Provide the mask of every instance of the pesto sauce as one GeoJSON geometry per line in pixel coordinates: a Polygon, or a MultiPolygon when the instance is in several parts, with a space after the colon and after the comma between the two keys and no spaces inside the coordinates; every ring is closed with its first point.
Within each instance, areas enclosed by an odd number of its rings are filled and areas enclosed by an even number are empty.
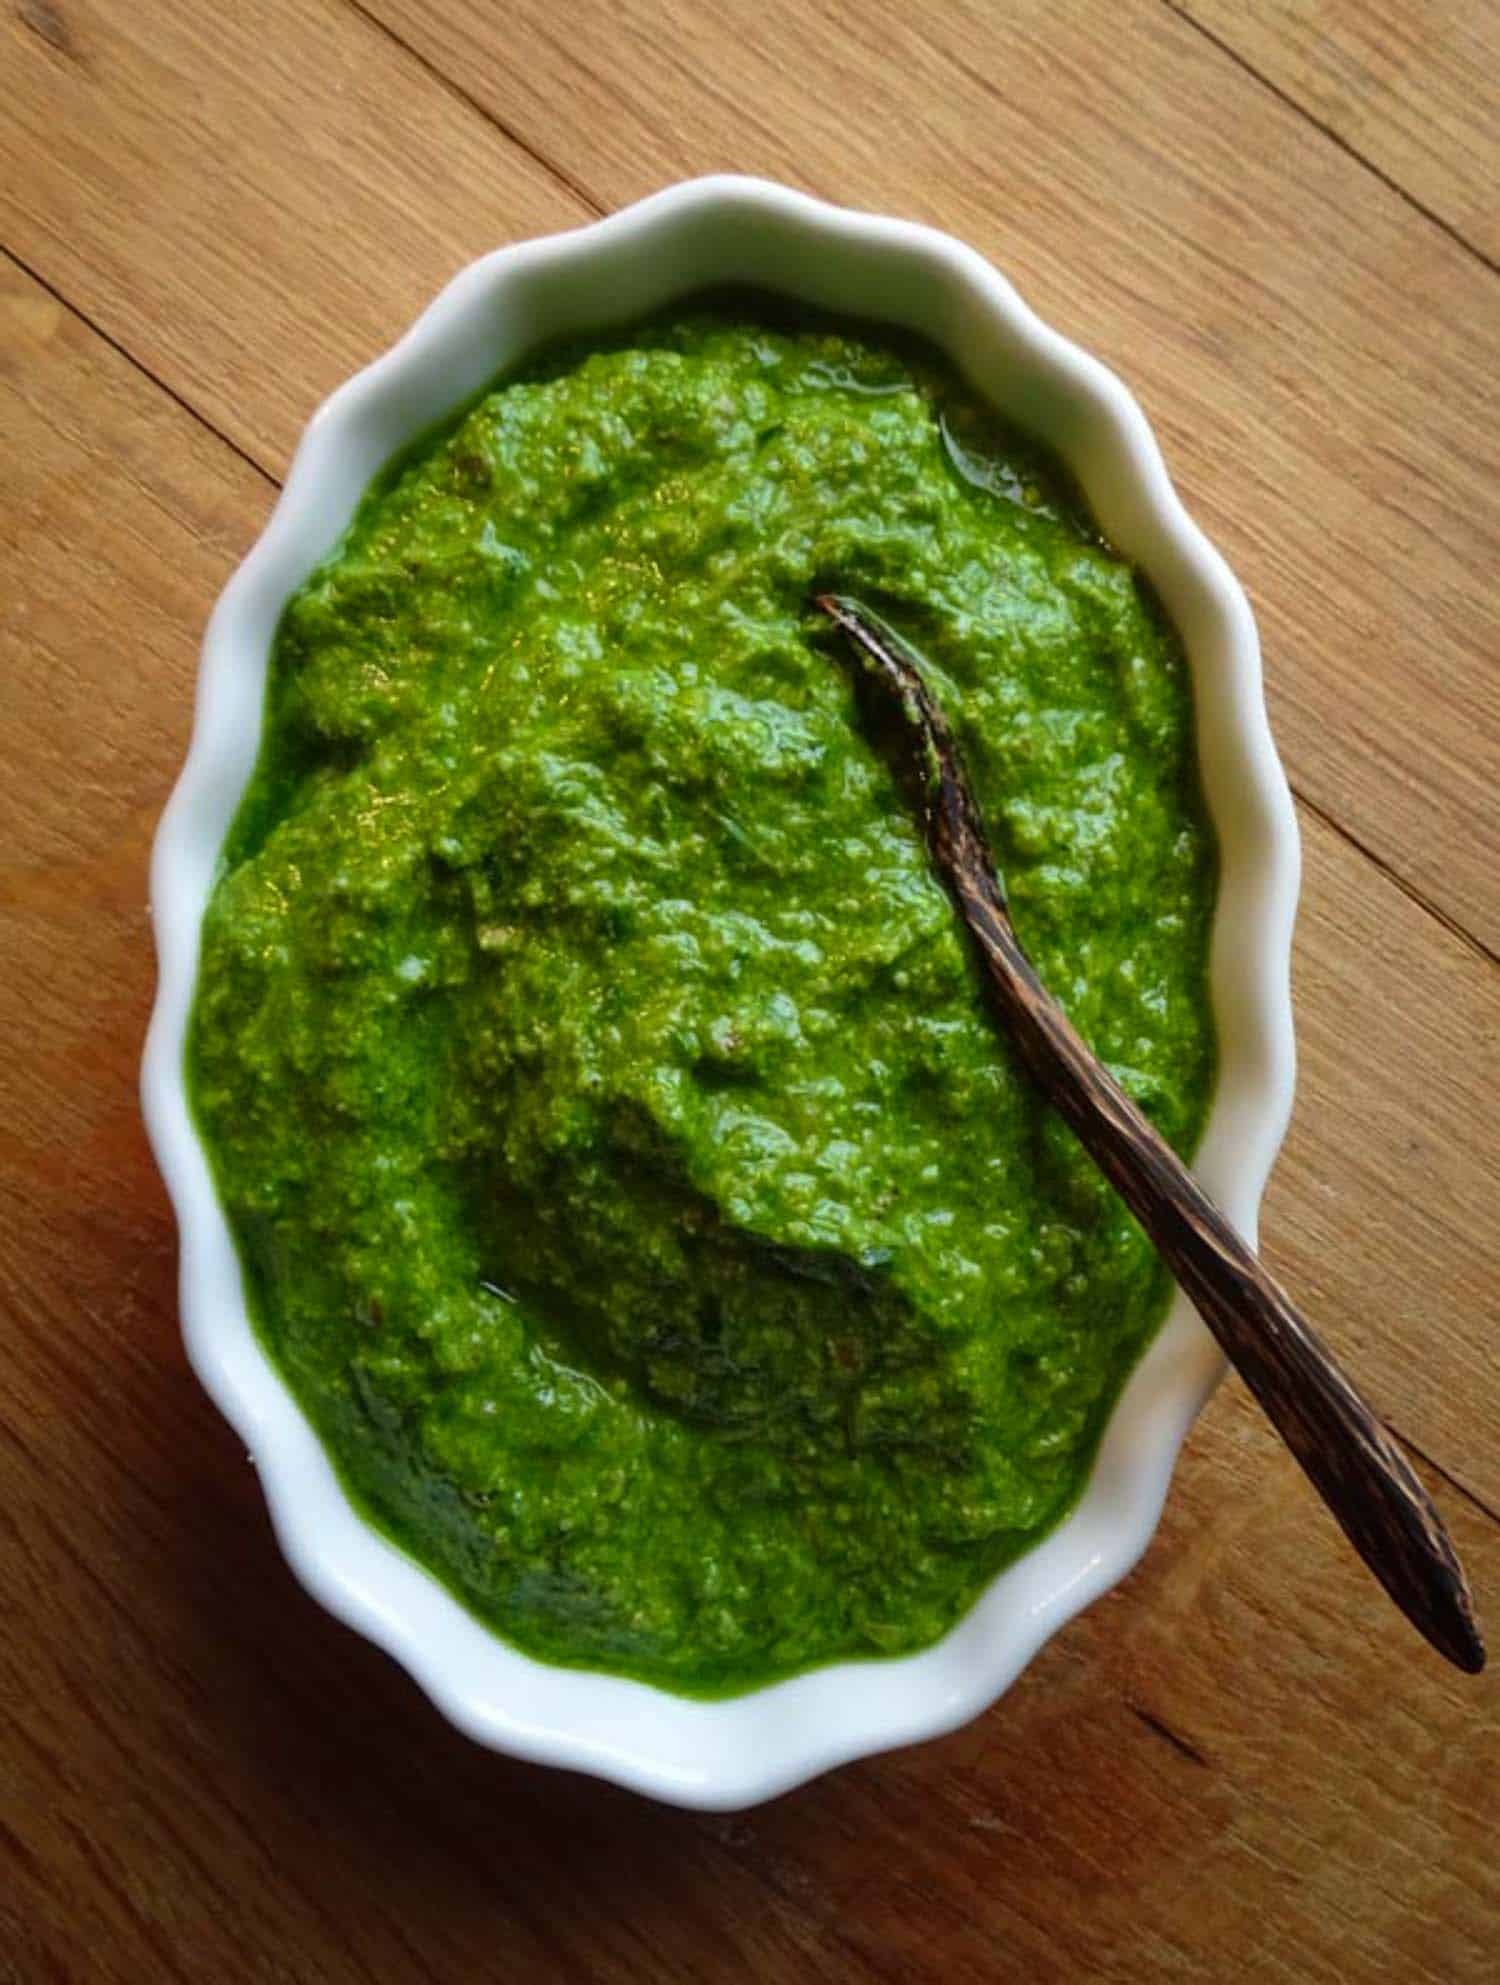
{"type": "Polygon", "coordinates": [[[1139,1229],[1017,1069],[983,1002],[963,933],[809,596],[822,586],[867,598],[919,645],[973,774],[1024,944],[1075,1022],[1175,1146],[1190,1153],[1204,1124],[1214,1063],[1206,968],[1216,857],[1198,786],[1189,682],[1178,642],[1131,567],[1104,544],[1057,466],[986,412],[935,354],[881,331],[788,317],[764,300],[719,300],[544,359],[496,386],[379,479],[341,544],[288,605],[272,656],[264,746],[208,907],[189,1053],[195,1103],[264,1341],[364,1511],[526,1653],[716,1695],[837,1658],[913,1651],[939,1637],[1075,1500],[1118,1387],[1164,1311],[1168,1285],[1139,1229]]]}

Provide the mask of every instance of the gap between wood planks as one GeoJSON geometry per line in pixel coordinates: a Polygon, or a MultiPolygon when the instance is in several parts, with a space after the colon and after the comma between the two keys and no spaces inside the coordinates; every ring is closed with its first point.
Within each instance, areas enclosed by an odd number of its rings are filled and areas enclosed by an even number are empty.
{"type": "Polygon", "coordinates": [[[1430,1455],[1391,1421],[1383,1416],[1378,1416],[1391,1434],[1419,1461],[1435,1475],[1455,1494],[1464,1500],[1485,1518],[1500,1527],[1500,1512],[1430,1455]]]}
{"type": "Polygon", "coordinates": [[[280,490],[281,482],[275,475],[215,424],[186,397],[157,374],[42,273],[7,245],[0,243],[0,252],[11,265],[48,294],[93,335],[222,444],[273,489],[280,490]]]}
{"type": "Polygon", "coordinates": [[[344,4],[371,28],[378,32],[416,64],[418,68],[451,96],[478,116],[571,193],[596,217],[603,217],[607,209],[597,198],[555,161],[542,153],[525,137],[510,127],[482,102],[399,34],[382,18],[359,0],[344,0],[344,4]]]}
{"type": "Polygon", "coordinates": [[[1489,271],[1500,275],[1500,263],[1359,149],[1331,125],[1257,67],[1220,34],[1196,18],[1184,0],[1160,0],[1163,5],[1269,93],[1315,128],[1322,136],[1489,271]]]}
{"type": "Polygon", "coordinates": [[[1415,905],[1441,925],[1454,938],[1486,963],[1500,968],[1500,955],[1433,901],[1417,886],[1394,870],[1383,857],[1374,851],[1318,802],[1309,796],[1289,777],[1288,783],[1297,802],[1364,858],[1415,905]]]}
{"type": "Polygon", "coordinates": [[[1158,1715],[1133,1701],[1128,1701],[1126,1707],[1144,1726],[1162,1739],[1183,1758],[1201,1768],[1212,1769],[1211,1761],[1194,1743],[1180,1734],[1158,1715]]]}

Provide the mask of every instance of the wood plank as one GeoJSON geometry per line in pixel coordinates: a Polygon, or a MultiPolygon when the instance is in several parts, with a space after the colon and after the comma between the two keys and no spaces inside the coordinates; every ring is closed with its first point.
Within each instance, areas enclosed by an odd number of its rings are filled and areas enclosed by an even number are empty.
{"type": "Polygon", "coordinates": [[[49,0],[13,11],[0,37],[0,241],[265,467],[281,470],[317,401],[394,339],[460,266],[503,240],[549,231],[587,217],[575,195],[429,76],[380,29],[337,0],[255,0],[220,8],[142,4],[137,0],[49,0]]]}
{"type": "Polygon", "coordinates": [[[1457,5],[1451,0],[1223,0],[1169,0],[1183,13],[1219,37],[1259,73],[1493,262],[1500,261],[1500,210],[1494,170],[1494,138],[1500,123],[1500,9],[1486,0],[1457,5]]]}
{"type": "Polygon", "coordinates": [[[1094,8],[1059,9],[1048,0],[913,9],[888,0],[809,10],[796,0],[730,0],[710,11],[652,0],[517,1],[498,37],[487,0],[367,0],[382,19],[605,207],[679,176],[724,167],[773,174],[839,200],[937,221],[989,253],[1042,313],[1119,369],[1144,399],[1187,501],[1244,578],[1260,613],[1277,728],[1298,787],[1486,945],[1500,952],[1500,815],[1492,769],[1500,752],[1500,675],[1492,666],[1500,619],[1491,578],[1500,549],[1500,513],[1488,441],[1500,410],[1500,316],[1489,272],[1157,0],[1121,0],[1102,31],[1094,8]]]}

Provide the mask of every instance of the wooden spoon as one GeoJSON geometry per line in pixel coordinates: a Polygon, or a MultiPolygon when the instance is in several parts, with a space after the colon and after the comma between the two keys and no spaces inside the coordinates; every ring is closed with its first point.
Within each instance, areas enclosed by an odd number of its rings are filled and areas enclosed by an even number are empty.
{"type": "Polygon", "coordinates": [[[971,934],[990,991],[1026,1068],[1132,1212],[1356,1548],[1396,1604],[1439,1651],[1466,1673],[1482,1669],[1486,1655],[1465,1576],[1437,1511],[1399,1448],[1293,1304],[1181,1161],[1081,1038],[1039,979],[1013,930],[979,811],[957,746],[909,648],[855,600],[826,593],[814,601],[851,640],[871,679],[894,696],[916,748],[927,839],[934,864],[971,934]]]}

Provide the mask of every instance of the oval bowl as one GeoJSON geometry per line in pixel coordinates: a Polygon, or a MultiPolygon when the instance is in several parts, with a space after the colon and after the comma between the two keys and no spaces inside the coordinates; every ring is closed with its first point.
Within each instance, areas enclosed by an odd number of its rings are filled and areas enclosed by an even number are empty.
{"type": "Polygon", "coordinates": [[[850,315],[901,324],[939,343],[986,400],[1059,453],[1079,481],[1106,536],[1149,577],[1181,635],[1191,664],[1203,782],[1221,846],[1221,881],[1210,963],[1221,1071],[1195,1169],[1252,1240],[1260,1196],[1289,1115],[1295,1071],[1288,964],[1300,864],[1295,816],[1265,716],[1256,630],[1243,591],[1179,503],[1142,410],[1113,374],[1038,319],[989,263],[958,241],[927,227],[840,209],[771,183],[717,176],[675,186],[588,227],[495,251],[462,271],[393,348],[336,391],[310,420],[269,525],[220,596],[205,633],[191,750],[156,834],[150,886],[160,982],[142,1067],[145,1121],[180,1227],[180,1311],[190,1363],[255,1459],[281,1546],[300,1581],[326,1608],[397,1658],[452,1722],[479,1742],[528,1759],[592,1773],[680,1805],[728,1811],[766,1799],[845,1761],[948,1731],[990,1706],[1055,1630],[1130,1571],[1155,1530],[1181,1440],[1224,1369],[1215,1347],[1181,1295],[1121,1393],[1081,1500],[1064,1523],[997,1578],[944,1640],[913,1657],[837,1664],[724,1701],[690,1701],[626,1679],[538,1664],[491,1634],[440,1583],[361,1520],[250,1323],[238,1260],[189,1108],[183,1057],[204,913],[224,837],[256,761],[271,644],[284,603],[341,535],[369,481],[396,451],[541,342],[638,317],[690,289],[748,283],[850,315]]]}

